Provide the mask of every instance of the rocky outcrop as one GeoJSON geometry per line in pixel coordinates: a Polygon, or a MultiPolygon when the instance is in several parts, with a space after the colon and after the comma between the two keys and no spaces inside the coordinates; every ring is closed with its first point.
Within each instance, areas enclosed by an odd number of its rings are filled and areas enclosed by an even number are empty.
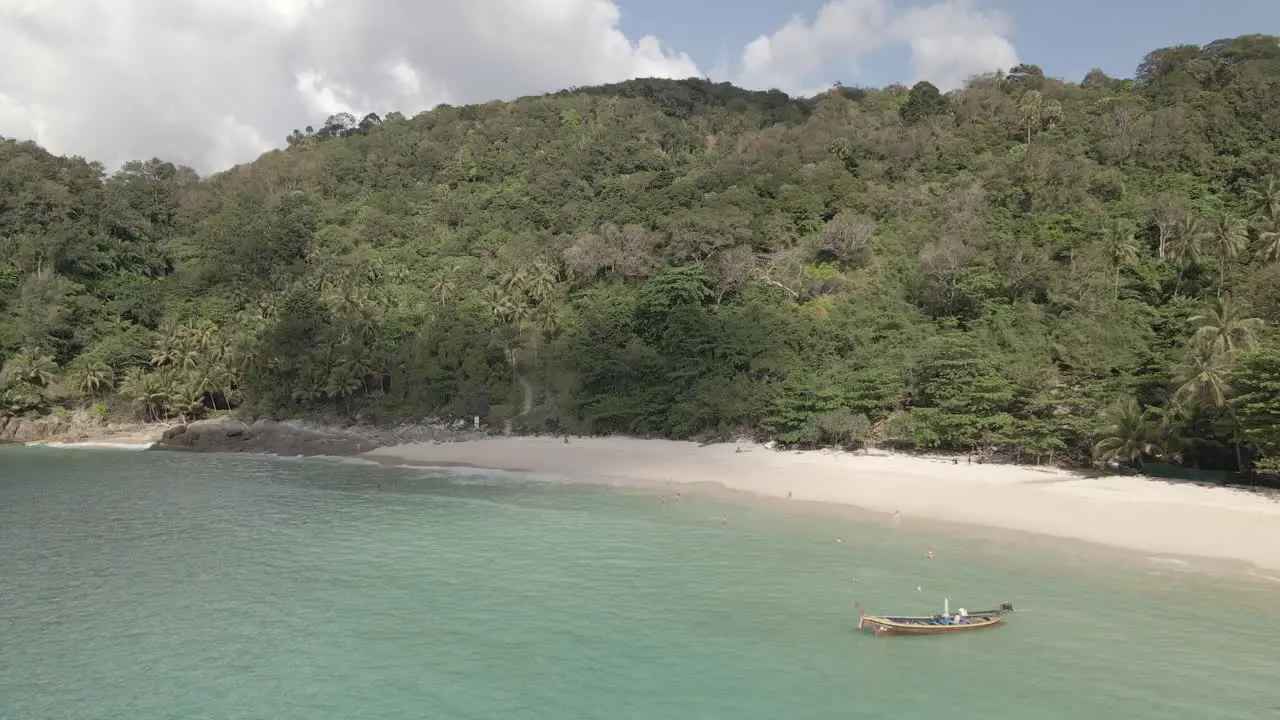
{"type": "Polygon", "coordinates": [[[0,442],[29,443],[61,442],[70,443],[92,441],[125,434],[145,432],[149,426],[138,424],[112,424],[89,418],[80,413],[70,417],[47,416],[35,418],[0,416],[0,442]]]}
{"type": "Polygon", "coordinates": [[[359,454],[384,446],[415,442],[464,440],[484,436],[484,432],[465,429],[459,425],[407,425],[389,428],[366,426],[335,428],[298,421],[282,421],[260,420],[248,422],[227,417],[194,422],[169,429],[151,449],[196,452],[243,453],[274,454],[284,456],[347,456],[359,454]]]}

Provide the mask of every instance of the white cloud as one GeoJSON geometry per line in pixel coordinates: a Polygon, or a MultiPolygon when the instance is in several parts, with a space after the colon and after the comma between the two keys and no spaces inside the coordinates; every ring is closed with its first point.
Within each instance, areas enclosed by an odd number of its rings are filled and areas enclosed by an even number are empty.
{"type": "Polygon", "coordinates": [[[833,0],[824,6],[811,24],[796,15],[771,35],[758,37],[745,46],[741,59],[742,69],[738,81],[747,87],[776,88],[797,92],[809,82],[814,73],[825,68],[831,60],[843,61],[844,69],[857,73],[857,57],[878,49],[884,45],[883,29],[889,7],[886,0],[833,0]]]}
{"type": "MultiPolygon", "coordinates": [[[[113,0],[0,0],[0,135],[34,139],[55,152],[82,155],[115,167],[125,160],[162,156],[209,172],[248,160],[267,148],[280,145],[293,128],[320,124],[328,113],[400,110],[409,115],[444,102],[461,104],[649,76],[684,78],[703,74],[688,55],[670,50],[655,37],[629,38],[619,28],[619,4],[645,0],[113,0]]],[[[832,81],[856,79],[859,58],[889,45],[906,44],[916,74],[951,88],[969,74],[1015,63],[1005,18],[977,10],[966,0],[944,0],[927,8],[901,8],[889,0],[830,0],[811,22],[798,18],[743,47],[735,80],[743,85],[803,92],[832,81]]]]}
{"type": "Polygon", "coordinates": [[[651,36],[632,41],[618,29],[619,11],[613,0],[109,0],[0,0],[0,135],[34,139],[55,152],[85,155],[114,167],[125,160],[160,156],[210,171],[252,158],[266,147],[281,144],[292,128],[319,124],[328,113],[400,110],[409,114],[440,104],[484,101],[643,76],[688,77],[702,74],[689,56],[669,51],[651,36]]]}
{"type": "Polygon", "coordinates": [[[970,76],[999,69],[1008,69],[1018,64],[1017,52],[1007,37],[1012,31],[1011,22],[1001,13],[976,9],[970,0],[947,0],[935,5],[907,10],[891,25],[891,33],[909,45],[916,79],[927,79],[945,91],[961,86],[970,76]]]}
{"type": "Polygon", "coordinates": [[[820,73],[850,73],[845,79],[858,76],[861,58],[891,46],[905,44],[910,52],[914,80],[929,80],[944,90],[957,88],[971,75],[1017,65],[1017,55],[1008,37],[1012,24],[1001,13],[977,9],[970,0],[943,0],[933,5],[900,7],[891,0],[829,0],[810,23],[797,15],[769,36],[759,36],[745,47],[741,57],[741,72],[735,80],[747,87],[764,88],[776,87],[798,95],[813,87],[820,78],[829,84],[842,77],[816,78],[820,73]]]}

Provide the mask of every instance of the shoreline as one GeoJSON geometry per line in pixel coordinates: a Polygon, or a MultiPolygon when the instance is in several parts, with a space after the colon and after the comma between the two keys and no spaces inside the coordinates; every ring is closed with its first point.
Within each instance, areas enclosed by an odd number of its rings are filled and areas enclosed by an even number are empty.
{"type": "Polygon", "coordinates": [[[75,436],[56,435],[47,439],[23,441],[10,441],[10,444],[31,447],[44,447],[70,449],[127,449],[146,450],[151,448],[161,441],[164,432],[174,425],[157,424],[98,429],[91,426],[79,429],[75,436]]]}
{"type": "MultiPolygon", "coordinates": [[[[1210,486],[1140,476],[1098,475],[1049,467],[996,463],[970,464],[964,456],[930,456],[882,452],[856,453],[828,450],[776,450],[754,443],[714,443],[617,437],[576,437],[566,444],[561,436],[474,436],[465,439],[403,442],[376,446],[361,452],[291,454],[270,449],[248,452],[285,457],[338,457],[414,467],[463,468],[550,474],[588,481],[615,478],[639,485],[707,486],[771,500],[793,500],[834,509],[854,509],[889,517],[898,512],[913,519],[1078,541],[1104,547],[1157,556],[1242,563],[1258,578],[1280,583],[1280,499],[1233,487],[1210,486]]],[[[174,450],[161,442],[171,425],[107,427],[86,437],[34,441],[15,444],[70,449],[174,450]]],[[[215,447],[203,451],[225,452],[215,447]]]]}
{"type": "Polygon", "coordinates": [[[1274,581],[1280,569],[1280,502],[1243,490],[1128,476],[1092,476],[1044,467],[965,463],[965,459],[897,454],[857,454],[829,451],[777,451],[747,443],[702,445],[694,442],[613,437],[576,438],[566,445],[560,437],[490,437],[466,442],[418,443],[382,447],[358,456],[383,463],[428,467],[457,467],[552,474],[581,479],[616,477],[644,483],[686,486],[709,482],[726,489],[765,498],[811,502],[875,513],[1055,537],[1152,555],[1243,563],[1264,572],[1257,577],[1274,581]]]}

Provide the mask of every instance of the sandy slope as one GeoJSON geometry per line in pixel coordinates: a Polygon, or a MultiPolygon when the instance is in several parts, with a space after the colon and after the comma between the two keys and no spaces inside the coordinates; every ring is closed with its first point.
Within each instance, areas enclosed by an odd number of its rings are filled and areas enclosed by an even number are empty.
{"type": "Polygon", "coordinates": [[[366,454],[373,459],[420,464],[442,463],[587,477],[607,475],[649,481],[679,483],[710,482],[759,495],[852,505],[879,512],[901,512],[905,516],[970,523],[1077,539],[1151,553],[1190,555],[1249,562],[1265,568],[1280,569],[1280,503],[1243,491],[1120,477],[1086,478],[1071,473],[1035,467],[968,464],[963,456],[956,461],[886,454],[861,455],[827,452],[780,452],[745,444],[700,445],[696,443],[622,438],[577,438],[566,444],[560,439],[541,437],[508,437],[465,442],[412,444],[381,448],[366,454]]]}

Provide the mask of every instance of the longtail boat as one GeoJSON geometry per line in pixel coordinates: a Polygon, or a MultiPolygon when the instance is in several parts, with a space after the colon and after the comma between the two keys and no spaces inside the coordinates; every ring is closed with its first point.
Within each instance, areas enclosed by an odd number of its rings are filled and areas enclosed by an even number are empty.
{"type": "Polygon", "coordinates": [[[860,615],[859,630],[872,630],[876,635],[889,634],[944,634],[989,628],[1002,624],[1006,616],[1014,611],[1012,604],[1004,601],[997,609],[974,612],[970,612],[961,607],[953,616],[949,609],[949,601],[944,601],[944,610],[942,614],[927,616],[887,616],[869,615],[858,605],[860,615]]]}

